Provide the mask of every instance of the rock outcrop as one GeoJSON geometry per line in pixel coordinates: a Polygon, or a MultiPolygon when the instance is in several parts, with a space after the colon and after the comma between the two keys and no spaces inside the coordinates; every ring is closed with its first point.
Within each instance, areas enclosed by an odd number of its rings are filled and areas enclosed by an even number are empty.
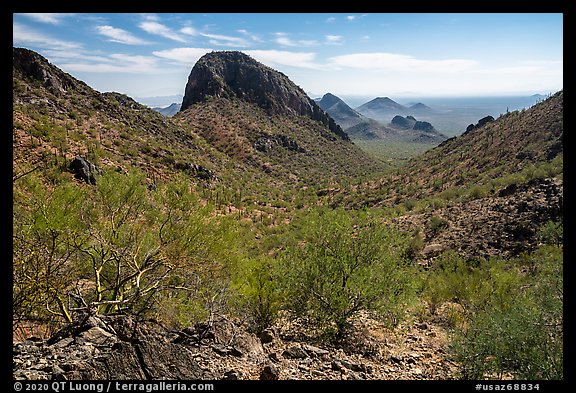
{"type": "Polygon", "coordinates": [[[487,124],[495,121],[494,117],[490,116],[487,116],[482,118],[474,125],[475,124],[470,124],[466,129],[465,133],[471,132],[472,130],[480,128],[487,124]]]}
{"type": "Polygon", "coordinates": [[[411,129],[413,128],[416,121],[412,116],[406,117],[406,118],[402,116],[398,115],[397,115],[392,118],[391,123],[393,126],[404,129],[411,129]]]}

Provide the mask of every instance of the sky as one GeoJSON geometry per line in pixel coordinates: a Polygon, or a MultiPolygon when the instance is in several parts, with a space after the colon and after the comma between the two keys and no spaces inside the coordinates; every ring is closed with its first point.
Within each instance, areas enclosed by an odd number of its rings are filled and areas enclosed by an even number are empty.
{"type": "Polygon", "coordinates": [[[396,99],[411,97],[499,96],[543,94],[553,93],[563,88],[563,13],[406,13],[378,13],[358,14],[302,13],[122,14],[118,13],[98,14],[29,14],[13,14],[13,45],[37,51],[55,65],[101,92],[114,91],[126,94],[134,98],[182,95],[192,67],[201,56],[211,51],[238,50],[285,74],[314,99],[328,92],[341,96],[386,96],[396,99]]]}

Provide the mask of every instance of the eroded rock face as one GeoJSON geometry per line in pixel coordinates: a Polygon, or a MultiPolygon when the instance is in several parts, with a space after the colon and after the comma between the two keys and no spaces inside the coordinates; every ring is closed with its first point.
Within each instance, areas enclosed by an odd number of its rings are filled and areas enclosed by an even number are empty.
{"type": "Polygon", "coordinates": [[[244,53],[235,51],[210,52],[200,58],[193,68],[189,76],[181,108],[182,112],[195,103],[204,101],[212,97],[221,97],[229,99],[240,99],[257,105],[265,110],[269,115],[292,115],[307,116],[324,124],[336,135],[342,139],[349,140],[348,135],[300,88],[293,83],[287,76],[260,63],[244,53]]]}

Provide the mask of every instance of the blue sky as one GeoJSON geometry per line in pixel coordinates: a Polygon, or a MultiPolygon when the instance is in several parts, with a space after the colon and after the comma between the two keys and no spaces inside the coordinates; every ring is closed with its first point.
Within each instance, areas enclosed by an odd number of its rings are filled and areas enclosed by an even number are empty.
{"type": "Polygon", "coordinates": [[[415,14],[323,14],[319,13],[187,14],[13,14],[13,45],[38,51],[54,64],[99,91],[117,91],[133,97],[151,97],[183,94],[188,75],[198,58],[212,50],[240,50],[269,66],[282,72],[314,98],[329,92],[342,96],[388,96],[393,98],[418,97],[545,94],[563,89],[563,15],[559,13],[415,14]]]}

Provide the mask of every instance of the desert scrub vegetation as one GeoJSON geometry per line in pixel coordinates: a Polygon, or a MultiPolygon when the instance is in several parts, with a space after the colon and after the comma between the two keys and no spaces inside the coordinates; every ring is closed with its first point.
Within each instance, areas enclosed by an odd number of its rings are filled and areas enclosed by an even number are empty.
{"type": "Polygon", "coordinates": [[[466,260],[451,251],[442,254],[431,270],[426,273],[419,294],[427,303],[433,318],[449,326],[451,333],[450,354],[458,365],[460,379],[501,379],[508,376],[517,379],[563,379],[563,261],[562,247],[558,240],[562,234],[561,223],[548,222],[540,231],[542,244],[535,252],[507,260],[495,257],[485,260],[466,260]]]}

